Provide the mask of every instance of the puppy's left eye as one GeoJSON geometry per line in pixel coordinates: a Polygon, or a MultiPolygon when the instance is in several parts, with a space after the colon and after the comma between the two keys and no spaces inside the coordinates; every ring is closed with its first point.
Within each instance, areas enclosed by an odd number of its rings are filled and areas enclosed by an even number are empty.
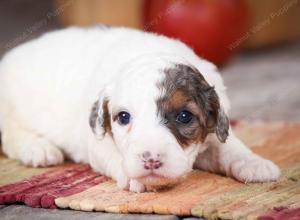
{"type": "Polygon", "coordinates": [[[181,123],[186,124],[190,122],[193,118],[194,117],[192,113],[188,111],[184,110],[184,111],[179,112],[177,116],[176,117],[176,121],[181,123]]]}
{"type": "Polygon", "coordinates": [[[129,113],[124,111],[120,111],[122,112],[119,112],[118,117],[118,121],[121,125],[125,125],[129,124],[130,120],[131,117],[129,113]]]}

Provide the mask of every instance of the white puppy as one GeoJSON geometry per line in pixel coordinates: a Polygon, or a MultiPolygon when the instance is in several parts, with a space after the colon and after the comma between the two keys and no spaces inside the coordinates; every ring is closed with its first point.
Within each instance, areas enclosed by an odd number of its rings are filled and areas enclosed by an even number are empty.
{"type": "Polygon", "coordinates": [[[125,28],[113,28],[95,27],[86,29],[73,27],[66,29],[52,32],[17,47],[6,54],[0,64],[0,128],[2,135],[3,152],[9,157],[20,160],[25,164],[36,167],[54,165],[62,163],[65,156],[76,162],[88,163],[97,171],[113,178],[121,188],[129,188],[130,191],[141,192],[148,186],[162,185],[170,183],[189,172],[193,167],[228,175],[244,182],[269,181],[279,178],[280,170],[272,162],[252,153],[232,132],[226,115],[229,109],[229,103],[221,77],[214,65],[196,56],[194,52],[184,44],[178,41],[153,34],[125,28]]]}

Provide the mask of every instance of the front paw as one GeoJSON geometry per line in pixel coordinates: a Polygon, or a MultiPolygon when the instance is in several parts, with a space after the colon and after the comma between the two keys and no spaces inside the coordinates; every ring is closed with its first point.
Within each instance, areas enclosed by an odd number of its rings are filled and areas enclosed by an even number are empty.
{"type": "Polygon", "coordinates": [[[121,189],[128,190],[132,192],[140,193],[145,191],[145,186],[141,183],[136,180],[132,179],[129,179],[125,174],[120,172],[116,180],[117,182],[117,186],[121,189]]]}
{"type": "Polygon", "coordinates": [[[232,163],[231,168],[231,172],[232,176],[239,180],[239,181],[247,183],[250,182],[262,182],[273,181],[278,179],[280,175],[280,170],[272,161],[264,159],[256,155],[251,155],[246,157],[237,160],[232,163]]]}
{"type": "Polygon", "coordinates": [[[40,141],[28,146],[21,149],[20,158],[23,163],[28,166],[39,167],[44,167],[51,166],[63,163],[64,157],[61,151],[57,148],[56,147],[49,144],[45,141],[40,141]]]}
{"type": "Polygon", "coordinates": [[[131,179],[129,185],[130,185],[129,187],[129,191],[139,193],[144,192],[146,189],[144,185],[138,181],[137,180],[131,179]]]}

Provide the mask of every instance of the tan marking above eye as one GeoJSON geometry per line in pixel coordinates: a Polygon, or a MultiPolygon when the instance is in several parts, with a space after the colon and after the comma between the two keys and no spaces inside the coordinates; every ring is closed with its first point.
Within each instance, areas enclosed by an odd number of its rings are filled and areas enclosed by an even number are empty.
{"type": "Polygon", "coordinates": [[[169,104],[171,108],[176,109],[183,107],[189,100],[188,96],[181,90],[177,89],[177,91],[176,89],[172,95],[171,95],[170,99],[169,104]]]}

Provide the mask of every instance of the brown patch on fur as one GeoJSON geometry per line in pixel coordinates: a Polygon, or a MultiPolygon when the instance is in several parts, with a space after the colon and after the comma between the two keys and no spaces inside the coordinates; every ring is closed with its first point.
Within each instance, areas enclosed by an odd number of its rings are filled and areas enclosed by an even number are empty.
{"type": "Polygon", "coordinates": [[[209,85],[201,74],[197,69],[186,65],[179,64],[172,68],[164,70],[166,77],[158,86],[164,93],[157,101],[158,113],[163,120],[163,122],[171,131],[183,148],[187,147],[194,143],[204,142],[205,139],[208,133],[215,132],[217,124],[220,107],[219,100],[214,88],[209,85]],[[184,110],[190,112],[195,116],[188,124],[184,124],[175,120],[179,112],[184,110]]]}
{"type": "Polygon", "coordinates": [[[113,113],[113,117],[112,118],[114,122],[118,119],[118,113],[113,113]]]}
{"type": "Polygon", "coordinates": [[[112,128],[111,130],[110,114],[108,108],[108,100],[106,99],[105,98],[102,104],[102,106],[99,102],[99,100],[95,101],[92,107],[89,119],[89,124],[93,132],[98,135],[104,135],[107,133],[113,137],[112,128]],[[99,115],[99,108],[102,108],[102,115],[99,115]],[[101,127],[103,128],[103,132],[101,128],[99,132],[99,129],[101,127]]]}
{"type": "Polygon", "coordinates": [[[102,125],[104,129],[104,134],[107,133],[112,136],[113,136],[111,125],[110,118],[110,114],[108,108],[108,101],[106,98],[103,102],[102,106],[103,110],[103,121],[102,125]]]}
{"type": "Polygon", "coordinates": [[[179,109],[183,107],[189,100],[189,98],[185,92],[181,90],[177,89],[170,95],[170,100],[168,100],[168,105],[170,109],[179,109]]]}

